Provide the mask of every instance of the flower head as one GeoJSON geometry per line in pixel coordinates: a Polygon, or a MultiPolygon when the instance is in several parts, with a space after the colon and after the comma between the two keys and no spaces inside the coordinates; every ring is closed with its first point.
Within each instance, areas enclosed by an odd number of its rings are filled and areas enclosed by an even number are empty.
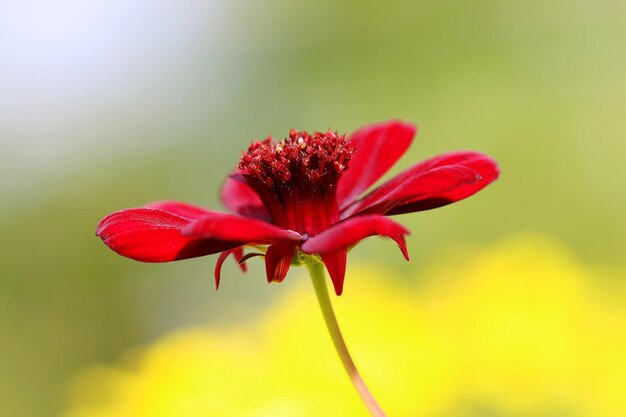
{"type": "Polygon", "coordinates": [[[339,210],[337,205],[336,190],[339,179],[346,169],[354,153],[354,148],[344,137],[330,131],[325,134],[317,132],[311,135],[306,132],[292,131],[287,139],[280,141],[276,141],[270,137],[261,142],[254,142],[243,155],[239,163],[240,177],[234,179],[242,181],[256,192],[268,212],[273,223],[287,229],[296,231],[304,236],[312,237],[327,229],[339,220],[339,210]]]}
{"type": "Polygon", "coordinates": [[[282,282],[292,263],[309,255],[317,255],[326,266],[337,294],[342,294],[348,249],[367,236],[378,235],[389,237],[396,242],[407,260],[408,256],[404,238],[409,231],[386,216],[436,208],[466,198],[498,178],[499,170],[494,160],[478,152],[456,152],[442,155],[414,165],[363,196],[364,192],[386,173],[411,145],[416,127],[405,123],[392,121],[362,128],[348,137],[331,131],[314,133],[292,130],[285,140],[270,138],[252,143],[222,187],[221,199],[231,213],[215,212],[181,202],[165,201],[111,213],[101,221],[96,232],[111,249],[124,256],[144,262],[163,262],[219,253],[215,271],[216,286],[219,286],[221,265],[231,253],[244,269],[246,258],[259,253],[244,255],[245,246],[268,247],[264,255],[268,282],[282,282]]]}

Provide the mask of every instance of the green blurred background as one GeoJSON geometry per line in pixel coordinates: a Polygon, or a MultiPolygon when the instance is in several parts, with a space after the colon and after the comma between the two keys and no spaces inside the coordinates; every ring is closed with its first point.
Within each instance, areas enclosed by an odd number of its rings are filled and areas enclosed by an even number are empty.
{"type": "Polygon", "coordinates": [[[209,322],[219,326],[251,320],[270,305],[277,294],[294,284],[288,279],[283,287],[266,285],[261,265],[252,261],[245,277],[228,262],[219,294],[213,291],[213,258],[204,258],[164,265],[144,265],[114,255],[94,235],[95,225],[106,213],[160,199],[175,199],[218,208],[217,189],[250,140],[271,134],[282,137],[292,128],[349,132],[365,124],[395,118],[417,123],[421,128],[414,145],[393,172],[440,152],[471,148],[493,155],[501,163],[502,179],[472,199],[443,209],[397,218],[413,231],[408,241],[413,263],[405,264],[390,242],[371,238],[352,252],[350,262],[372,258],[390,271],[419,266],[444,248],[465,243],[484,245],[518,232],[542,232],[564,242],[586,265],[622,266],[626,238],[626,205],[624,159],[626,152],[626,5],[621,0],[579,1],[401,1],[369,2],[350,0],[286,1],[136,1],[48,1],[0,2],[0,304],[0,414],[13,417],[55,416],[63,409],[66,386],[76,372],[87,364],[112,362],[129,348],[146,344],[179,327],[209,322]]]}

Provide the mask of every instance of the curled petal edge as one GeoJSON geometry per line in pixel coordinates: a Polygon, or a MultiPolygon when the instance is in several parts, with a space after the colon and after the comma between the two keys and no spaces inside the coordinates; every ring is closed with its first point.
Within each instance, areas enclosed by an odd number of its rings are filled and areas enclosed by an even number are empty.
{"type": "Polygon", "coordinates": [[[214,274],[215,278],[215,286],[216,290],[219,289],[220,282],[221,276],[221,271],[223,264],[228,257],[232,254],[240,268],[243,272],[247,272],[247,267],[245,263],[240,261],[243,259],[243,247],[238,247],[233,249],[222,252],[219,256],[216,262],[214,274]]]}

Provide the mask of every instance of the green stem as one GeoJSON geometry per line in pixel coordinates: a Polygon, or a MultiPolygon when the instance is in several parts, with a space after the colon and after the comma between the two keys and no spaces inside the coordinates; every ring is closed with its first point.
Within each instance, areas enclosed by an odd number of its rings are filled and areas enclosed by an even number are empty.
{"type": "Polygon", "coordinates": [[[350,355],[339,327],[329,296],[324,274],[323,264],[318,262],[314,262],[307,265],[318,300],[321,309],[329,332],[337,352],[354,386],[371,415],[375,417],[385,417],[384,413],[378,405],[366,386],[357,369],[350,355]]]}

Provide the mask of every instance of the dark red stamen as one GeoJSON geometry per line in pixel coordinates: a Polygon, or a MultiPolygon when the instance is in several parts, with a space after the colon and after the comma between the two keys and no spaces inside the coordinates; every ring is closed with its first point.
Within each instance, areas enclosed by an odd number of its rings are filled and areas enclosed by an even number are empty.
{"type": "Polygon", "coordinates": [[[244,170],[249,174],[270,187],[299,187],[306,186],[310,192],[318,191],[336,181],[339,175],[346,169],[354,151],[347,143],[345,135],[338,136],[336,132],[329,131],[325,134],[318,132],[311,135],[304,131],[292,130],[286,139],[279,141],[269,137],[263,141],[254,142],[240,160],[240,168],[244,170]]]}
{"type": "Polygon", "coordinates": [[[340,136],[335,132],[329,131],[325,133],[316,132],[311,135],[303,131],[292,130],[286,139],[277,141],[271,137],[252,143],[247,152],[243,153],[239,166],[244,172],[245,179],[258,193],[270,211],[274,222],[288,228],[313,235],[324,228],[337,221],[336,186],[341,173],[345,171],[354,152],[353,147],[348,144],[345,135],[340,136]]]}

